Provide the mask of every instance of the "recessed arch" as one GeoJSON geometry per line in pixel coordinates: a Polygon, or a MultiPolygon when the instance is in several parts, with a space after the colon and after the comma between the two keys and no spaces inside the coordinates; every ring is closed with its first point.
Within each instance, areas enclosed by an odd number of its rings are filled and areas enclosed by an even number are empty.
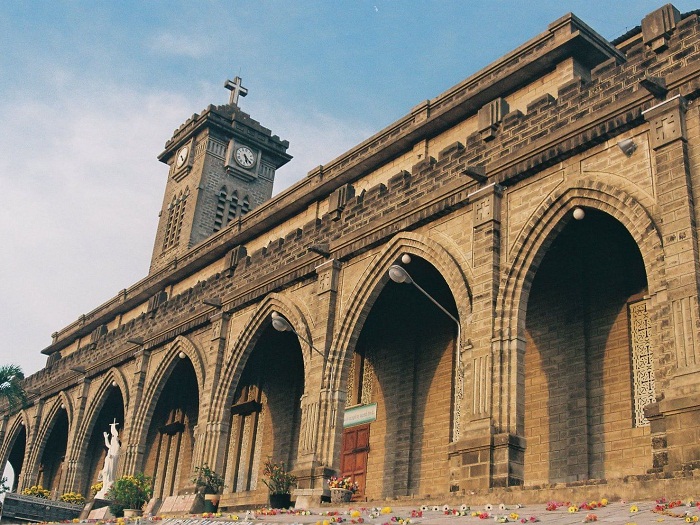
{"type": "MultiPolygon", "coordinates": [[[[224,474],[232,498],[243,499],[250,504],[265,502],[266,490],[259,479],[265,457],[280,461],[292,468],[297,457],[302,424],[301,404],[309,379],[305,373],[309,366],[312,349],[305,341],[313,341],[311,334],[312,330],[302,307],[283,294],[270,294],[257,306],[227,353],[226,365],[212,412],[221,422],[224,454],[219,467],[224,474]],[[272,312],[277,312],[287,319],[297,334],[287,331],[279,332],[273,328],[271,318],[272,312]]],[[[307,425],[313,425],[315,421],[307,421],[307,425]]]]}
{"type": "Polygon", "coordinates": [[[652,294],[663,287],[665,278],[663,267],[663,244],[662,239],[648,211],[632,196],[614,187],[582,178],[569,187],[556,191],[542,202],[518,235],[509,252],[508,261],[511,265],[504,265],[504,277],[498,298],[495,318],[501,323],[497,328],[505,338],[518,333],[523,329],[524,307],[532,278],[547,250],[556,236],[572,218],[571,213],[575,207],[593,208],[606,213],[619,221],[628,231],[639,247],[643,259],[649,285],[649,293],[652,294]]]}
{"type": "Polygon", "coordinates": [[[202,391],[205,379],[205,367],[199,351],[187,337],[180,335],[173,341],[163,355],[159,364],[149,380],[134,418],[135,424],[130,433],[129,442],[138,443],[144,442],[156,403],[172,371],[181,359],[179,355],[181,351],[191,362],[196,376],[198,391],[202,391]]]}
{"type": "Polygon", "coordinates": [[[127,381],[122,372],[117,368],[111,368],[105,375],[101,376],[91,397],[94,401],[87,406],[79,429],[75,434],[75,440],[72,454],[78,464],[83,466],[75,475],[74,485],[84,494],[89,494],[89,487],[96,482],[106,451],[103,441],[103,432],[109,431],[109,424],[115,420],[118,425],[118,430],[122,443],[125,437],[124,430],[126,425],[125,416],[128,410],[128,404],[129,394],[127,381]]]}
{"type": "MultiPolygon", "coordinates": [[[[284,294],[272,293],[265,297],[259,304],[227,352],[223,373],[212,406],[212,414],[216,417],[225,419],[227,407],[232,404],[235,387],[248,359],[263,331],[270,323],[272,312],[278,312],[286,318],[298,334],[313,344],[313,338],[308,314],[303,311],[301,306],[284,294]]],[[[304,370],[308,370],[310,357],[312,350],[306,342],[300,340],[304,365],[304,370]]]]}
{"type": "Polygon", "coordinates": [[[332,380],[333,388],[339,389],[344,378],[342,374],[348,371],[343,365],[350,350],[355,346],[361,330],[364,318],[379,295],[389,278],[387,273],[390,266],[399,260],[400,256],[405,253],[421,257],[435,267],[445,280],[455,300],[458,316],[462,325],[462,340],[468,336],[468,326],[472,311],[471,270],[469,265],[462,255],[447,248],[433,239],[414,232],[402,232],[391,239],[373,262],[358,280],[358,284],[350,293],[351,298],[334,342],[329,359],[331,363],[334,376],[332,380]]]}
{"type": "Polygon", "coordinates": [[[4,471],[5,466],[8,462],[12,467],[14,474],[13,482],[10,491],[16,491],[19,486],[20,479],[26,459],[27,445],[27,440],[30,430],[27,424],[28,418],[24,410],[17,414],[7,430],[5,440],[0,451],[0,472],[4,471]]]}

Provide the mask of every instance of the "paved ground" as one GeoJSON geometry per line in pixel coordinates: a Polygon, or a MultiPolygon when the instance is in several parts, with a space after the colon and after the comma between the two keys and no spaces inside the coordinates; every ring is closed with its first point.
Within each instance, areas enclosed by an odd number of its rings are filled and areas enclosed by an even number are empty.
{"type": "MultiPolygon", "coordinates": [[[[700,522],[700,508],[694,503],[684,502],[679,505],[646,501],[640,502],[624,502],[616,501],[595,509],[579,509],[571,513],[565,504],[549,511],[544,504],[525,505],[521,507],[511,506],[501,509],[498,504],[488,510],[482,505],[475,505],[468,509],[461,507],[447,507],[447,512],[442,507],[412,507],[404,506],[379,508],[353,507],[340,508],[328,507],[306,511],[268,511],[224,513],[220,516],[204,517],[202,515],[164,519],[158,523],[164,525],[201,525],[219,522],[252,525],[332,525],[336,523],[350,524],[357,523],[377,525],[391,525],[416,524],[445,525],[484,524],[497,522],[518,523],[535,523],[565,525],[590,522],[611,523],[624,525],[665,524],[700,522]]],[[[152,520],[142,517],[139,525],[149,525],[152,520]]],[[[118,522],[134,524],[136,521],[118,522]]]]}

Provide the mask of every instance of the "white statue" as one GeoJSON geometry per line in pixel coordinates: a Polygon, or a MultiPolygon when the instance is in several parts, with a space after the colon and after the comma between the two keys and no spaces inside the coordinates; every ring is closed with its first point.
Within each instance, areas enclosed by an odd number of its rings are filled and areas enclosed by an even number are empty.
{"type": "Polygon", "coordinates": [[[95,496],[96,499],[104,499],[107,492],[111,487],[114,482],[120,453],[120,444],[118,436],[116,419],[110,426],[111,432],[111,441],[107,432],[103,432],[107,454],[105,458],[104,465],[98,477],[102,482],[102,488],[95,496]]]}

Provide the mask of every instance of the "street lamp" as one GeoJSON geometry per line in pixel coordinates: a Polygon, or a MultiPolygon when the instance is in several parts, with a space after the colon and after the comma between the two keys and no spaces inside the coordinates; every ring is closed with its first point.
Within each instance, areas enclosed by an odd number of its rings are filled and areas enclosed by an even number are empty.
{"type": "Polygon", "coordinates": [[[272,325],[274,329],[280,332],[291,332],[293,333],[308,345],[311,349],[315,351],[320,355],[326,360],[326,356],[319,350],[313,346],[311,342],[297,332],[292,326],[286,318],[276,311],[273,311],[271,315],[272,325]]]}
{"type": "Polygon", "coordinates": [[[416,283],[408,273],[406,269],[399,265],[395,264],[389,267],[388,273],[391,280],[399,284],[404,283],[412,284],[452,320],[457,324],[458,330],[458,344],[459,342],[459,338],[460,324],[458,320],[434,298],[420,286],[416,283]]]}
{"type": "MultiPolygon", "coordinates": [[[[455,386],[458,390],[457,396],[462,396],[462,387],[461,341],[461,326],[459,320],[455,317],[423,288],[415,282],[405,268],[397,264],[389,266],[388,274],[391,280],[400,284],[404,283],[408,284],[412,284],[426,297],[453,321],[457,324],[456,358],[455,379],[457,384],[455,386]]],[[[453,440],[457,440],[459,435],[459,425],[457,407],[455,402],[455,417],[453,423],[453,440]]],[[[405,255],[401,258],[404,263],[410,262],[410,257],[405,255]]]]}

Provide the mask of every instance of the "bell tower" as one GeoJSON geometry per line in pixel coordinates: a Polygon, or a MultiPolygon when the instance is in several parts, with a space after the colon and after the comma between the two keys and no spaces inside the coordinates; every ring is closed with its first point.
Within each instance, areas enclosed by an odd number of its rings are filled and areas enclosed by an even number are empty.
{"type": "Polygon", "coordinates": [[[150,269],[151,273],[163,267],[195,245],[218,231],[239,220],[248,212],[271,198],[276,170],[293,158],[287,153],[288,141],[281,139],[241,110],[238,105],[239,98],[247,95],[247,89],[243,87],[240,76],[228,81],[223,85],[231,91],[229,103],[221,106],[210,105],[200,114],[194,114],[176,130],[157,159],[170,166],[155,242],[150,269]]]}

